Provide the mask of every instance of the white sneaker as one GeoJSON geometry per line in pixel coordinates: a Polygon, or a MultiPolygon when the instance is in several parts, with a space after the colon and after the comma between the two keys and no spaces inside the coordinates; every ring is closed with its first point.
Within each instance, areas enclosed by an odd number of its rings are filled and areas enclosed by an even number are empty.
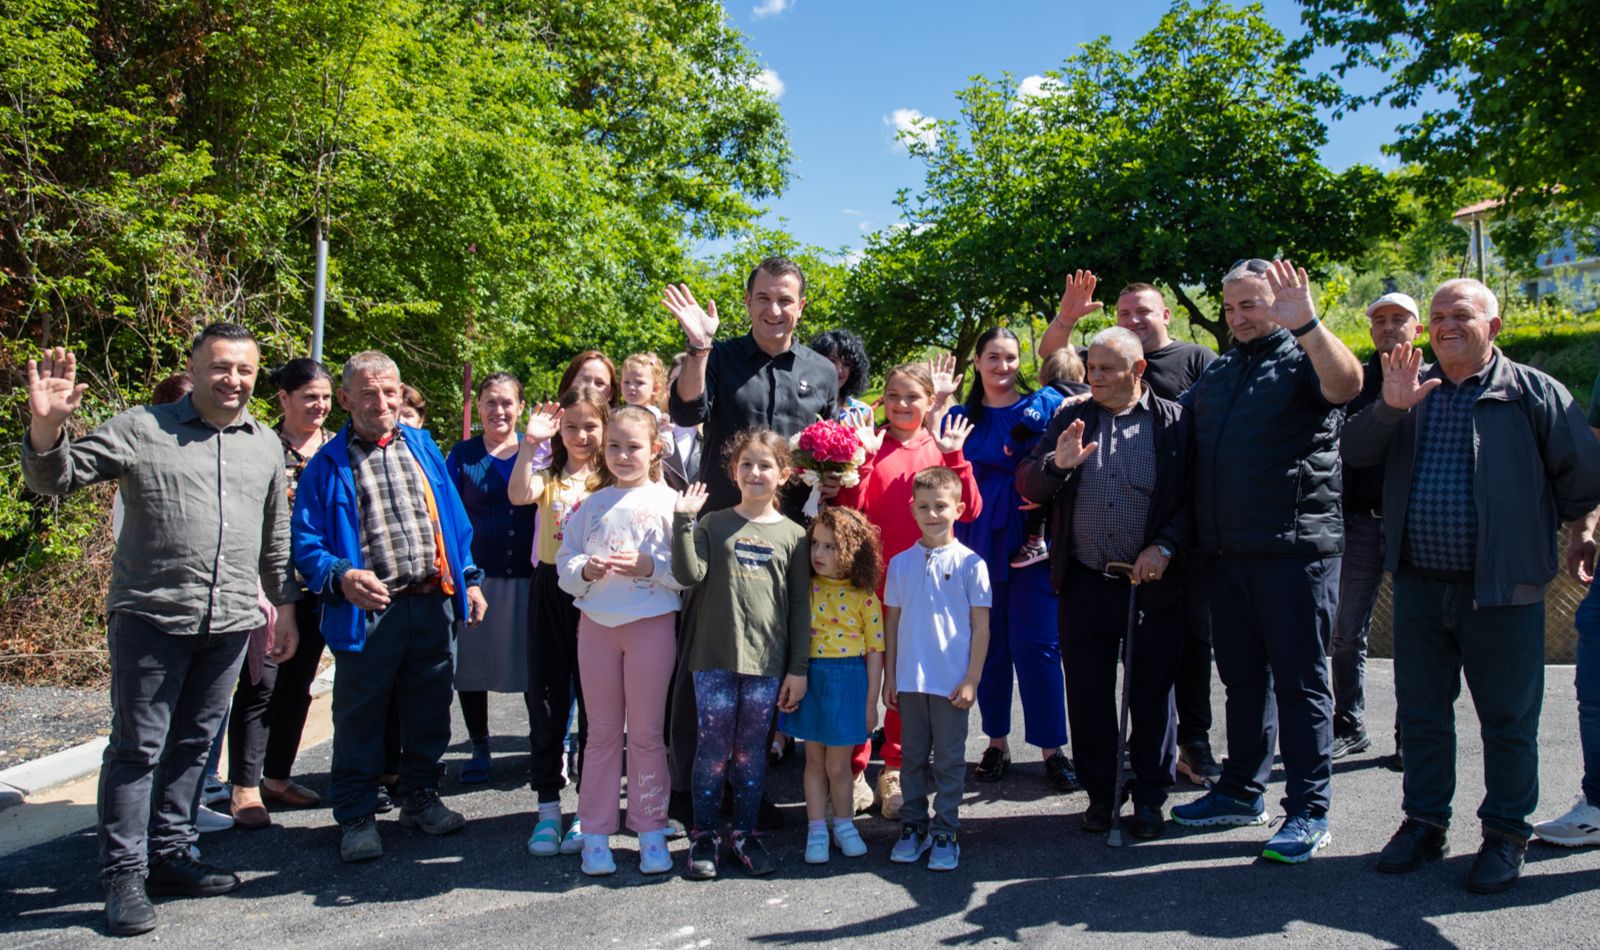
{"type": "Polygon", "coordinates": [[[1559,846],[1574,847],[1600,845],[1600,808],[1588,802],[1585,796],[1580,794],[1576,797],[1570,810],[1560,817],[1537,824],[1533,827],[1534,834],[1542,840],[1559,846]]]}
{"type": "Polygon", "coordinates": [[[662,831],[643,832],[639,835],[640,855],[640,871],[644,874],[657,874],[669,872],[673,867],[673,861],[666,842],[666,834],[662,831]]]}
{"type": "Polygon", "coordinates": [[[198,833],[206,833],[224,830],[234,827],[235,821],[231,815],[218,812],[205,805],[200,805],[196,811],[195,826],[198,833]]]}
{"type": "Polygon", "coordinates": [[[231,799],[231,788],[218,777],[213,775],[205,779],[201,795],[201,804],[206,805],[217,804],[231,799]]]}
{"type": "Polygon", "coordinates": [[[559,845],[559,853],[567,855],[578,854],[582,849],[584,836],[579,819],[575,817],[569,826],[559,845]]]}
{"type": "Polygon", "coordinates": [[[605,876],[615,873],[616,867],[609,843],[609,835],[583,835],[581,869],[583,874],[590,876],[605,876]]]}

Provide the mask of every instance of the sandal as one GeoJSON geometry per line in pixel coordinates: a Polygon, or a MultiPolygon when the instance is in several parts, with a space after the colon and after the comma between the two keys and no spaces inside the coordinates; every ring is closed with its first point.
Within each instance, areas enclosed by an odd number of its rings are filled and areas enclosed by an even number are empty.
{"type": "Polygon", "coordinates": [[[560,820],[546,819],[538,822],[527,844],[527,849],[530,854],[537,856],[554,856],[560,853],[560,847],[562,835],[560,820]]]}
{"type": "Polygon", "coordinates": [[[461,766],[459,780],[461,784],[482,784],[489,780],[492,763],[491,755],[487,743],[478,744],[474,743],[472,756],[461,766]]]}

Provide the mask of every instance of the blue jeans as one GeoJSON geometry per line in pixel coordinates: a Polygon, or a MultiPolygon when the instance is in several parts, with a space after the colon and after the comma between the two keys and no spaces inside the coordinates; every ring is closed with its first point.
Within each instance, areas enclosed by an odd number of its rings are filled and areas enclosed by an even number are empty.
{"type": "Polygon", "coordinates": [[[1484,749],[1485,796],[1477,813],[1484,827],[1525,839],[1532,833],[1527,818],[1538,802],[1538,761],[1537,734],[1544,687],[1544,605],[1481,607],[1474,603],[1473,583],[1426,579],[1402,567],[1395,575],[1395,672],[1399,722],[1405,757],[1403,808],[1408,816],[1442,826],[1449,824],[1456,781],[1456,747],[1454,703],[1459,696],[1463,671],[1477,712],[1484,749]]]}
{"type": "Polygon", "coordinates": [[[1384,573],[1385,544],[1382,519],[1368,514],[1349,514],[1345,520],[1345,551],[1341,568],[1338,603],[1333,632],[1331,668],[1336,732],[1364,729],[1364,671],[1371,619],[1384,573]]]}
{"type": "Polygon", "coordinates": [[[1584,767],[1582,790],[1589,804],[1600,806],[1600,582],[1594,583],[1575,614],[1575,624],[1578,636],[1576,679],[1580,735],[1584,767]]]}

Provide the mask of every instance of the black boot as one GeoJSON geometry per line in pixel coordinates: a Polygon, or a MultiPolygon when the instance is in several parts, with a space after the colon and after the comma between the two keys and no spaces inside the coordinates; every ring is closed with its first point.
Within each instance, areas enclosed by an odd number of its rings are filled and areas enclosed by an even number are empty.
{"type": "Polygon", "coordinates": [[[137,871],[122,871],[104,881],[106,895],[105,908],[108,933],[119,936],[143,934],[153,930],[156,925],[156,913],[146,891],[143,875],[137,871]]]}
{"type": "Polygon", "coordinates": [[[1520,876],[1528,841],[1503,832],[1484,829],[1483,840],[1467,880],[1467,890],[1480,894],[1493,894],[1503,892],[1511,888],[1520,876]]]}

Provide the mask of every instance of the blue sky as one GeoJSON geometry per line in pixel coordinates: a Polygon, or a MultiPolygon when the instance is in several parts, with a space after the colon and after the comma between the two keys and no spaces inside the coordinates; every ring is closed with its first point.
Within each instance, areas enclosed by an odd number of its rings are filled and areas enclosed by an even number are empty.
{"type": "MultiPolygon", "coordinates": [[[[1020,80],[1058,66],[1083,43],[1105,33],[1122,49],[1155,26],[1170,4],[1164,0],[1113,0],[1104,3],[1058,0],[724,0],[730,17],[764,67],[789,128],[793,179],[785,194],[768,203],[768,224],[785,218],[792,233],[802,242],[830,248],[861,246],[866,233],[897,220],[892,202],[898,188],[916,188],[922,180],[922,166],[894,144],[893,121],[911,111],[942,119],[958,115],[955,94],[975,74],[995,76],[1007,70],[1020,80]]],[[[1359,162],[1390,168],[1380,151],[1401,117],[1390,110],[1367,109],[1332,124],[1323,159],[1335,169],[1359,162]]],[[[1266,0],[1267,17],[1290,37],[1300,35],[1299,7],[1291,0],[1266,0]]]]}

